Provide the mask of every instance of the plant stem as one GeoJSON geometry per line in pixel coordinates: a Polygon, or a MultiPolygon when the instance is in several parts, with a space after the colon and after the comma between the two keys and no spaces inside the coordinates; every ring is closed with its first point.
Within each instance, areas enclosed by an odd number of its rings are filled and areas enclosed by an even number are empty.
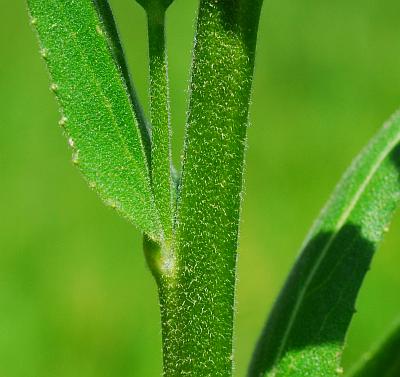
{"type": "Polygon", "coordinates": [[[172,237],[172,189],[171,166],[171,138],[169,92],[168,79],[167,58],[165,44],[165,9],[156,6],[152,11],[147,11],[149,47],[150,73],[150,107],[152,130],[152,160],[151,169],[153,190],[164,232],[164,242],[169,245],[172,237]]]}
{"type": "Polygon", "coordinates": [[[165,377],[188,376],[231,376],[233,361],[232,339],[233,331],[236,258],[246,136],[250,95],[253,71],[255,43],[260,5],[248,12],[255,2],[248,0],[201,0],[198,18],[191,78],[189,110],[186,131],[182,173],[175,233],[171,249],[153,253],[155,260],[150,264],[156,267],[155,275],[159,284],[162,324],[164,371],[165,377]]]}

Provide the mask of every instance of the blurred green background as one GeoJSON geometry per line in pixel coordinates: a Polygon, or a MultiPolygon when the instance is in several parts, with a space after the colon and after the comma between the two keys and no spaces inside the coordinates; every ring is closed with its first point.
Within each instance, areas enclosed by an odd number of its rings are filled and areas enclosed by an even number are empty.
{"type": "MultiPolygon", "coordinates": [[[[37,41],[29,26],[25,2],[1,0],[0,49],[0,377],[108,377],[159,376],[161,372],[161,347],[156,287],[145,266],[139,233],[99,202],[70,162],[70,154],[57,123],[59,115],[44,65],[39,57],[37,41]]],[[[346,0],[322,1],[266,0],[261,20],[247,157],[246,185],[241,228],[236,325],[236,376],[243,376],[258,333],[309,227],[348,164],[383,122],[400,104],[400,2],[396,0],[346,0]]],[[[400,234],[400,216],[396,217],[390,232],[376,256],[361,292],[344,355],[345,368],[350,365],[378,339],[382,337],[400,315],[400,234]]],[[[174,159],[179,160],[184,126],[192,37],[197,1],[176,0],[169,10],[168,24],[174,136],[174,159]]],[[[147,57],[144,13],[133,0],[111,0],[120,29],[137,89],[147,109],[147,57]]]]}

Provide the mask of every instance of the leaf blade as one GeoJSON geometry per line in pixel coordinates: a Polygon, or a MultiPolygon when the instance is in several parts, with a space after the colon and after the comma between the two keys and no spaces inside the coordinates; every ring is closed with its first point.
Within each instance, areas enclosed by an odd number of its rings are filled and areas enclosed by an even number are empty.
{"type": "Polygon", "coordinates": [[[160,234],[159,220],[154,206],[145,154],[137,120],[131,106],[127,90],[119,69],[110,50],[103,26],[93,2],[89,0],[79,1],[27,0],[32,22],[36,29],[40,40],[42,55],[46,62],[53,83],[51,87],[55,92],[62,109],[62,118],[60,122],[69,136],[69,143],[73,150],[73,162],[77,164],[90,186],[94,187],[104,201],[153,238],[158,238],[160,234]]]}
{"type": "Polygon", "coordinates": [[[353,314],[356,297],[375,250],[399,201],[400,192],[399,168],[400,119],[398,113],[383,128],[354,162],[341,181],[305,241],[300,255],[274,307],[257,345],[248,373],[249,376],[302,376],[317,370],[324,376],[334,376],[341,372],[340,355],[345,334],[353,314]]]}
{"type": "Polygon", "coordinates": [[[395,377],[400,375],[400,323],[398,323],[385,340],[371,353],[364,359],[361,362],[350,375],[352,377],[395,377]]]}
{"type": "Polygon", "coordinates": [[[130,75],[124,52],[112,11],[108,0],[93,0],[95,6],[101,19],[105,34],[106,34],[108,43],[117,65],[118,65],[128,90],[138,123],[140,129],[148,163],[150,166],[151,158],[151,147],[150,132],[144,112],[138,99],[137,94],[130,75]]]}

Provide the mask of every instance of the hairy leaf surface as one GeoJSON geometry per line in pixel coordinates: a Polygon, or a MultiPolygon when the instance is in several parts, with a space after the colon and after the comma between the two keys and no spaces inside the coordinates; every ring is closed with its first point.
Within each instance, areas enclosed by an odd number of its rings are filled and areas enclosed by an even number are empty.
{"type": "Polygon", "coordinates": [[[249,376],[334,376],[341,373],[340,360],[345,335],[354,312],[355,300],[375,250],[385,231],[399,201],[400,193],[399,171],[400,165],[400,118],[398,114],[389,121],[354,162],[342,179],[333,195],[306,239],[300,255],[274,307],[256,347],[249,371],[249,376]]]}
{"type": "Polygon", "coordinates": [[[117,35],[108,35],[112,30],[111,13],[100,16],[101,10],[99,3],[91,0],[28,0],[32,24],[37,30],[41,47],[41,54],[47,64],[52,81],[51,88],[55,93],[60,103],[62,115],[60,125],[65,128],[73,154],[73,161],[80,169],[91,187],[95,188],[104,201],[153,238],[160,238],[160,226],[150,184],[149,171],[137,116],[132,107],[124,72],[120,65],[110,40],[115,42],[117,35]]]}
{"type": "Polygon", "coordinates": [[[95,6],[97,10],[103,26],[105,30],[105,34],[107,38],[109,46],[113,54],[115,60],[120,69],[128,89],[138,122],[148,162],[150,165],[151,157],[151,143],[150,132],[143,110],[137,97],[136,91],[131,79],[124,52],[119,36],[118,30],[116,25],[110,5],[108,0],[93,0],[95,6]]]}

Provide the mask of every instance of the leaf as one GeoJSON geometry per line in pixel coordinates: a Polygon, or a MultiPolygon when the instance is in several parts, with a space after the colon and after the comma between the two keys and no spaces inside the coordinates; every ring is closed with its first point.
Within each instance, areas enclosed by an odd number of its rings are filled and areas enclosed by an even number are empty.
{"type": "Polygon", "coordinates": [[[284,286],[272,311],[256,347],[247,376],[334,376],[341,373],[340,360],[345,335],[353,314],[356,297],[375,250],[385,231],[399,201],[400,193],[399,171],[400,165],[400,117],[398,113],[386,124],[354,162],[342,179],[328,203],[306,239],[301,253],[284,286]]]}
{"type": "Polygon", "coordinates": [[[132,108],[123,72],[116,62],[110,44],[111,37],[107,34],[110,29],[110,23],[106,28],[93,1],[89,0],[70,1],[64,0],[28,0],[31,22],[37,30],[41,47],[41,54],[47,64],[53,84],[50,85],[57,97],[61,107],[62,115],[60,122],[69,137],[69,143],[73,150],[73,161],[80,169],[91,187],[94,187],[104,201],[154,239],[160,238],[160,226],[150,185],[149,173],[137,118],[132,108]]]}
{"type": "Polygon", "coordinates": [[[150,131],[141,106],[137,97],[136,91],[132,82],[127,65],[123,48],[119,36],[111,8],[108,0],[93,0],[93,1],[103,25],[109,46],[116,62],[120,69],[126,84],[138,122],[146,154],[148,164],[150,165],[151,159],[151,148],[150,131]]]}
{"type": "Polygon", "coordinates": [[[396,377],[400,376],[400,323],[399,323],[383,343],[378,346],[377,349],[366,355],[357,367],[353,373],[349,373],[351,377],[396,377]]]}

